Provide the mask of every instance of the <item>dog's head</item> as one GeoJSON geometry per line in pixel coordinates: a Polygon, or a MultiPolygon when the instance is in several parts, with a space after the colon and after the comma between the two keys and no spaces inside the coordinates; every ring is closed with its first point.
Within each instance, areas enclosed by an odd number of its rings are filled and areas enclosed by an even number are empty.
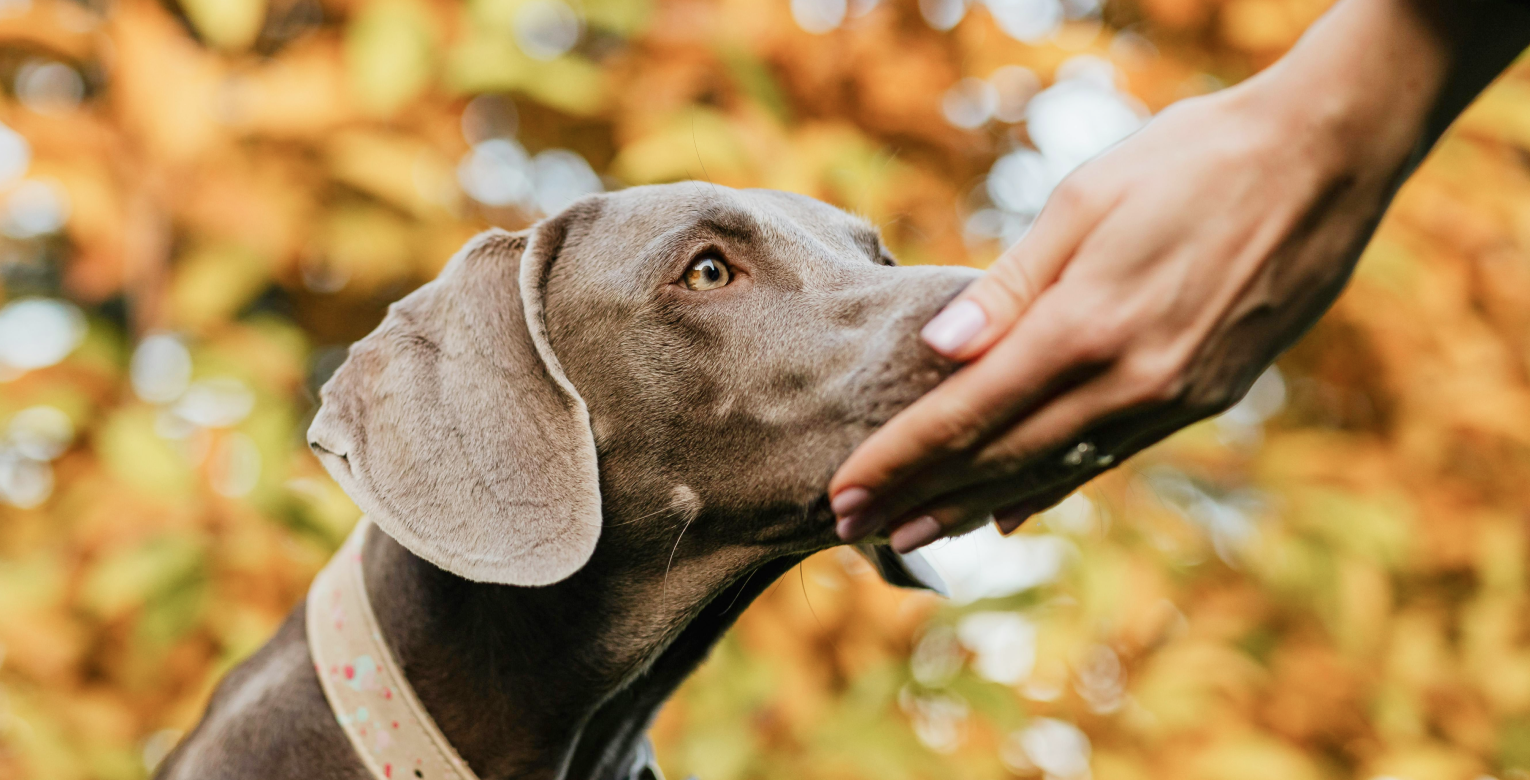
{"type": "Polygon", "coordinates": [[[939,381],[954,368],[919,342],[917,329],[976,275],[965,268],[897,268],[867,223],[809,197],[689,183],[636,188],[584,199],[521,234],[487,231],[463,248],[436,279],[394,305],[380,327],[352,347],[348,359],[327,384],[308,438],[326,467],[374,522],[416,554],[469,580],[539,586],[567,578],[590,558],[602,533],[603,511],[654,525],[653,539],[672,538],[675,516],[719,543],[798,553],[834,543],[825,490],[833,470],[870,431],[939,381]]]}

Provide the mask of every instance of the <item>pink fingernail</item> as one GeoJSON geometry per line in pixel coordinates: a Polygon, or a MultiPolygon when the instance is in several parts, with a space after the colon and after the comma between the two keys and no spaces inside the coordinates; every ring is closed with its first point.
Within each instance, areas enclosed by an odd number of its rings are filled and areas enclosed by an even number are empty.
{"type": "Polygon", "coordinates": [[[1025,506],[1020,506],[996,512],[994,516],[995,523],[1001,533],[1007,535],[1017,529],[1030,517],[1034,514],[1032,508],[1025,506]]]}
{"type": "Polygon", "coordinates": [[[900,527],[892,533],[889,540],[892,548],[900,554],[905,554],[925,545],[940,537],[943,528],[933,517],[923,516],[900,527]]]}
{"type": "Polygon", "coordinates": [[[836,524],[836,534],[842,541],[849,542],[855,541],[857,529],[854,516],[838,520],[836,524]]]}
{"type": "Polygon", "coordinates": [[[1023,515],[1018,517],[999,519],[996,520],[996,525],[1001,534],[1008,535],[1019,528],[1030,515],[1023,515]]]}
{"type": "Polygon", "coordinates": [[[883,517],[877,513],[865,513],[867,514],[854,515],[840,519],[836,526],[836,532],[843,541],[850,542],[858,541],[879,528],[883,522],[883,517]]]}
{"type": "Polygon", "coordinates": [[[838,492],[831,500],[830,508],[837,517],[846,518],[856,513],[862,509],[870,502],[871,494],[867,489],[860,487],[849,487],[838,492]]]}
{"type": "Polygon", "coordinates": [[[969,300],[963,300],[948,306],[921,329],[921,336],[925,342],[937,351],[948,355],[957,351],[983,330],[987,323],[986,314],[980,306],[969,300]]]}

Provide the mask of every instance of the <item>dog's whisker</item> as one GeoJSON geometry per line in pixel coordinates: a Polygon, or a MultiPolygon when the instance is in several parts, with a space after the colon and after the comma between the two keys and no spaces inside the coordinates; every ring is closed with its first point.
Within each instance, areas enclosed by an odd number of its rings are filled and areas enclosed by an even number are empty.
{"type": "Polygon", "coordinates": [[[785,577],[778,577],[776,580],[766,592],[765,595],[767,597],[773,593],[775,589],[779,588],[781,584],[785,577]]]}
{"type": "Polygon", "coordinates": [[[808,608],[810,613],[819,627],[821,632],[828,636],[828,631],[812,606],[805,585],[805,576],[802,562],[796,566],[799,574],[799,581],[805,602],[808,608]]]}
{"type": "Polygon", "coordinates": [[[747,587],[748,584],[758,569],[757,568],[750,571],[739,586],[733,598],[723,612],[725,614],[731,611],[733,607],[738,601],[739,598],[747,587]]]}
{"type": "Polygon", "coordinates": [[[690,514],[677,537],[667,564],[663,584],[661,590],[661,604],[660,615],[662,616],[667,605],[667,593],[669,577],[673,562],[679,546],[685,532],[694,520],[696,516],[695,514],[690,514]]]}
{"type": "Polygon", "coordinates": [[[628,520],[614,523],[607,524],[606,527],[618,527],[633,524],[659,515],[671,510],[672,507],[667,506],[662,508],[628,520]]]}

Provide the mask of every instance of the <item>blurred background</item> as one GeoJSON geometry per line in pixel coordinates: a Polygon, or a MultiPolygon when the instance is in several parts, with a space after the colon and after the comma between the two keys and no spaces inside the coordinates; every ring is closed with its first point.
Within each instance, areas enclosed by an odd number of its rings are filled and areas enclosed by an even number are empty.
{"type": "MultiPolygon", "coordinates": [[[[216,679],[263,643],[358,516],[302,445],[317,388],[392,301],[433,276],[460,242],[487,225],[520,228],[585,193],[684,178],[806,192],[870,217],[904,263],[986,263],[1022,234],[1061,176],[1171,103],[1236,82],[1277,58],[1329,4],[1310,0],[0,0],[0,767],[5,780],[142,779],[197,718],[216,679]]],[[[666,771],[703,780],[989,778],[1080,780],[1530,779],[1530,125],[1530,68],[1494,85],[1404,190],[1337,308],[1235,408],[1152,449],[1005,540],[988,530],[935,551],[956,592],[953,601],[888,589],[855,556],[835,550],[813,558],[766,593],[665,710],[654,732],[666,771]]]]}

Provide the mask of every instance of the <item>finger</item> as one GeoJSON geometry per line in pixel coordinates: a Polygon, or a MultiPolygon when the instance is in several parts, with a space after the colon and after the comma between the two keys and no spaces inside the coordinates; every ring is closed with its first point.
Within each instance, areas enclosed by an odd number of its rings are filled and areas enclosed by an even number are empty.
{"type": "Polygon", "coordinates": [[[966,451],[1007,421],[1047,390],[1053,378],[1069,365],[1073,351],[1057,347],[1063,338],[1059,318],[1038,316],[1026,318],[995,348],[923,396],[867,438],[839,468],[830,483],[831,508],[841,520],[841,537],[848,538],[872,531],[889,516],[883,513],[879,519],[865,514],[877,497],[909,476],[966,451]],[[859,517],[858,522],[847,524],[843,521],[859,517]]]}
{"type": "Polygon", "coordinates": [[[903,518],[889,536],[889,545],[898,553],[906,553],[944,537],[961,535],[992,520],[994,508],[1012,499],[1007,487],[1001,486],[978,491],[946,495],[942,500],[920,510],[911,516],[903,518]]]}
{"type": "Polygon", "coordinates": [[[1009,506],[994,510],[994,520],[1000,532],[1006,535],[1017,529],[1029,518],[1051,508],[1073,493],[1077,488],[1070,486],[1063,488],[1054,488],[1043,494],[1009,506]]]}
{"type": "MultiPolygon", "coordinates": [[[[895,547],[912,545],[918,547],[945,536],[957,535],[990,518],[1000,522],[1000,530],[1007,533],[1020,525],[1027,517],[1048,508],[1110,467],[1092,464],[1082,468],[1070,467],[1048,469],[1054,474],[1042,481],[1031,475],[1045,470],[963,485],[914,509],[889,515],[898,519],[887,525],[895,547]]],[[[1057,447],[1041,458],[1061,459],[1057,447]]]]}
{"type": "MultiPolygon", "coordinates": [[[[1064,392],[969,457],[953,457],[900,480],[895,491],[876,496],[853,521],[840,523],[841,538],[854,539],[879,529],[887,519],[903,517],[913,509],[932,502],[938,495],[970,489],[981,484],[1006,485],[1009,503],[1076,478],[1077,468],[1060,462],[1062,448],[1079,440],[1082,434],[1141,401],[1141,391],[1125,386],[1122,372],[1113,371],[1064,392]]],[[[1100,450],[1107,460],[1103,465],[1110,466],[1111,450],[1100,450]]],[[[1117,439],[1131,434],[1123,433],[1111,437],[1117,439]]]]}
{"type": "Polygon", "coordinates": [[[981,354],[1008,332],[1045,289],[1057,279],[1062,269],[1087,234],[1095,227],[1106,209],[1093,207],[1094,196],[1075,194],[1083,185],[1065,183],[1047,204],[1025,236],[996,260],[982,277],[970,285],[922,329],[921,336],[927,344],[947,358],[965,362],[981,354]]]}
{"type": "Polygon", "coordinates": [[[889,543],[897,552],[906,553],[944,537],[961,535],[992,519],[1005,536],[1020,527],[1027,519],[1054,506],[1106,469],[1097,467],[1074,473],[1066,482],[1052,484],[1038,490],[1034,488],[1024,491],[1025,499],[1014,501],[1019,493],[1012,486],[1004,485],[976,491],[957,491],[911,514],[889,534],[889,543]]]}
{"type": "Polygon", "coordinates": [[[1052,483],[1039,494],[1014,504],[994,510],[994,521],[1000,532],[1007,535],[1017,529],[1032,516],[1046,511],[1059,503],[1101,473],[1121,465],[1132,456],[1160,441],[1183,427],[1190,418],[1165,414],[1157,408],[1140,410],[1116,424],[1108,424],[1099,433],[1085,433],[1079,437],[1093,442],[1111,456],[1110,463],[1086,473],[1052,483]]]}
{"type": "Polygon", "coordinates": [[[1031,496],[1014,505],[1015,492],[1007,485],[998,485],[975,491],[958,492],[946,495],[932,505],[923,508],[902,523],[890,534],[889,544],[897,552],[906,553],[942,538],[962,535],[992,520],[996,520],[1001,508],[1008,504],[1010,513],[1024,513],[1008,530],[1012,530],[1026,517],[1054,505],[1070,494],[1072,490],[1059,491],[1055,489],[1044,494],[1031,496]]]}
{"type": "MultiPolygon", "coordinates": [[[[982,485],[956,490],[901,516],[888,526],[890,544],[900,552],[918,548],[943,537],[960,535],[990,520],[999,522],[1000,531],[1007,533],[1020,525],[1026,518],[1057,502],[1052,497],[1059,490],[1055,483],[1044,486],[1021,486],[1006,480],[996,480],[982,485]]],[[[1075,473],[1066,490],[1060,491],[1063,498],[1099,472],[1091,469],[1088,473],[1075,473]]]]}
{"type": "Polygon", "coordinates": [[[1036,512],[1029,504],[1023,503],[995,511],[994,518],[997,529],[1004,535],[1008,535],[1016,530],[1036,512]]]}

